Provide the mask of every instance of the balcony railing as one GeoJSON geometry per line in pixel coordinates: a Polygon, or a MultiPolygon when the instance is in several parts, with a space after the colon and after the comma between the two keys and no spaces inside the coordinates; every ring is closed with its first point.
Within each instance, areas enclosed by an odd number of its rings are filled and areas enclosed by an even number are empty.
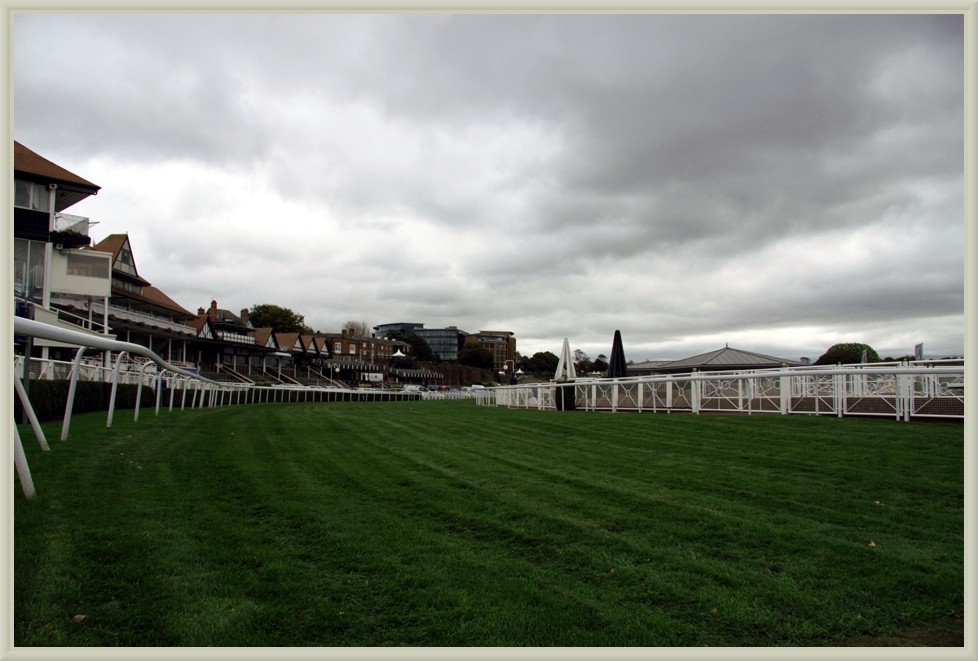
{"type": "Polygon", "coordinates": [[[90,222],[89,218],[65,213],[55,213],[54,226],[53,230],[56,232],[67,232],[76,233],[83,236],[89,236],[89,232],[90,222]]]}
{"type": "Polygon", "coordinates": [[[243,344],[257,345],[256,341],[253,336],[225,331],[217,331],[217,335],[221,340],[243,344]]]}
{"type": "MultiPolygon", "coordinates": [[[[178,333],[196,336],[198,332],[193,328],[162,317],[126,310],[109,304],[108,313],[117,319],[162,329],[170,330],[178,333]]],[[[92,301],[91,306],[93,314],[102,315],[104,310],[103,304],[92,301]]]]}

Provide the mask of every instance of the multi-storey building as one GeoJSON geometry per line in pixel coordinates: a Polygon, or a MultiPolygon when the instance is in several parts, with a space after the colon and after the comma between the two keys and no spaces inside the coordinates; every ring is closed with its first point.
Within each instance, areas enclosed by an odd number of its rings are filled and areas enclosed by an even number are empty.
{"type": "Polygon", "coordinates": [[[147,347],[172,364],[183,367],[193,367],[198,360],[197,329],[190,325],[195,316],[138,274],[129,234],[111,234],[86,253],[103,253],[111,257],[111,293],[107,307],[102,302],[92,301],[87,307],[89,313],[104,314],[111,332],[121,340],[147,347]]]}
{"type": "MultiPolygon", "coordinates": [[[[44,322],[103,335],[110,335],[106,311],[111,287],[111,261],[109,256],[85,250],[89,243],[89,218],[63,213],[66,209],[97,193],[100,187],[48,160],[15,141],[14,146],[14,296],[18,315],[30,317],[44,322]],[[101,314],[97,314],[91,306],[94,301],[102,304],[101,314]]],[[[31,349],[33,355],[46,359],[69,349],[56,342],[36,338],[31,349]]]]}
{"type": "Polygon", "coordinates": [[[452,362],[457,360],[459,351],[463,346],[468,334],[454,326],[450,326],[442,329],[434,329],[416,328],[413,333],[425,340],[438,360],[452,362]]]}
{"type": "Polygon", "coordinates": [[[476,341],[479,346],[488,350],[492,354],[494,371],[508,371],[512,374],[515,369],[516,353],[516,341],[514,333],[507,331],[480,331],[474,334],[469,334],[455,326],[437,329],[426,329],[422,323],[398,322],[378,325],[373,327],[375,337],[381,337],[396,330],[406,336],[414,334],[425,340],[438,360],[452,362],[457,360],[459,351],[467,341],[476,341]]]}
{"type": "MultiPolygon", "coordinates": [[[[437,381],[441,374],[410,368],[398,358],[411,353],[409,343],[388,339],[393,330],[423,337],[439,360],[454,362],[468,335],[454,326],[441,329],[425,329],[421,323],[387,324],[375,327],[373,337],[352,336],[347,330],[339,334],[301,334],[273,333],[271,328],[253,328],[244,309],[239,316],[217,307],[216,301],[192,314],[139,274],[129,234],[111,234],[93,246],[88,230],[95,223],[84,217],[64,213],[65,209],[97,193],[101,188],[15,142],[14,251],[14,291],[18,313],[38,320],[146,346],[172,364],[205,372],[212,376],[234,380],[270,377],[282,381],[319,382],[323,376],[353,382],[382,375],[407,380],[437,381]]],[[[482,332],[474,336],[493,353],[495,364],[504,367],[515,359],[515,341],[510,333],[482,332]]],[[[68,358],[75,348],[37,338],[30,350],[38,358],[68,358]]]]}
{"type": "Polygon", "coordinates": [[[508,378],[515,373],[516,365],[516,340],[513,332],[505,331],[492,331],[482,330],[471,336],[478,342],[479,346],[489,351],[493,358],[493,369],[497,372],[503,371],[508,378]]]}
{"type": "Polygon", "coordinates": [[[378,338],[385,338],[394,332],[398,332],[407,337],[419,329],[423,328],[423,323],[405,322],[383,324],[373,327],[373,337],[378,338]]]}

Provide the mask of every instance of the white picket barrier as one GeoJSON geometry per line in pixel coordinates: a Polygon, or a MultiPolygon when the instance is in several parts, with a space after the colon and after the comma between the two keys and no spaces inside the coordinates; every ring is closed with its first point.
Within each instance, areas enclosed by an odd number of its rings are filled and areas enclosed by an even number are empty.
{"type": "Polygon", "coordinates": [[[756,413],[892,417],[903,422],[915,418],[964,419],[964,365],[932,361],[925,363],[865,364],[845,366],[788,368],[737,372],[703,372],[618,378],[578,379],[573,381],[512,385],[493,388],[494,396],[480,400],[479,405],[554,410],[717,413],[756,413]]]}

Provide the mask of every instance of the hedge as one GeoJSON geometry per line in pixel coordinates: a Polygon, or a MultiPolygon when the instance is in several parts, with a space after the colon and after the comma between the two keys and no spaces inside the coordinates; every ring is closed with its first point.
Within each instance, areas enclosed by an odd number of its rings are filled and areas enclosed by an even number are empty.
{"type": "MultiPolygon", "coordinates": [[[[69,380],[29,380],[28,395],[33,409],[39,421],[43,422],[63,419],[69,386],[69,380]]],[[[112,387],[112,383],[80,381],[76,385],[73,413],[83,413],[101,411],[108,411],[112,387]]],[[[120,384],[117,388],[115,409],[134,409],[138,386],[134,384],[120,384]]],[[[140,407],[155,407],[155,390],[145,385],[142,389],[140,407]]],[[[22,407],[19,396],[14,394],[14,419],[19,422],[26,421],[22,416],[22,407]]]]}

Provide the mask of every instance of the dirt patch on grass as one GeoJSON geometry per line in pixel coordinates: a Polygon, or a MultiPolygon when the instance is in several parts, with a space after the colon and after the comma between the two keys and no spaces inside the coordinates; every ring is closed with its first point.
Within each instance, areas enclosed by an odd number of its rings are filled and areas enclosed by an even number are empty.
{"type": "Polygon", "coordinates": [[[935,647],[964,647],[964,619],[962,614],[949,617],[943,622],[934,625],[909,627],[898,631],[888,636],[856,636],[842,640],[832,645],[862,647],[897,647],[912,646],[935,647]]]}

